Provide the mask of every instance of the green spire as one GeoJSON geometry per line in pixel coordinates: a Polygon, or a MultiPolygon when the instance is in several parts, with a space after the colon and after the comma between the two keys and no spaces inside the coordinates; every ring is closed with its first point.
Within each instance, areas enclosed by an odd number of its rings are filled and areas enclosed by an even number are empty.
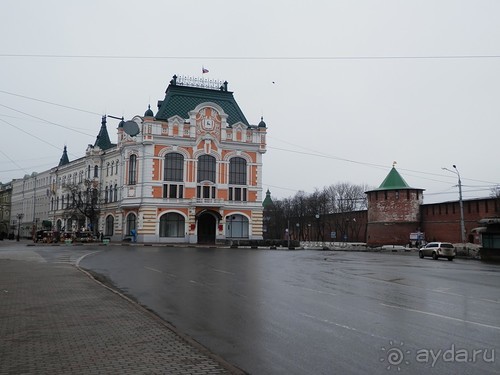
{"type": "Polygon", "coordinates": [[[59,164],[59,166],[62,166],[70,163],[69,159],[67,153],[67,148],[68,147],[64,146],[63,154],[62,155],[59,164]]]}
{"type": "Polygon", "coordinates": [[[273,204],[271,197],[271,192],[270,194],[269,188],[266,193],[266,196],[262,204],[263,207],[266,208],[272,206],[273,204]]]}
{"type": "Polygon", "coordinates": [[[394,165],[391,170],[385,179],[382,183],[377,190],[389,190],[406,189],[410,188],[410,187],[399,173],[395,168],[394,165]]]}
{"type": "Polygon", "coordinates": [[[100,131],[97,137],[95,142],[94,147],[98,146],[101,150],[106,150],[112,147],[113,145],[110,140],[107,130],[106,125],[106,116],[102,117],[101,127],[100,131]]]}

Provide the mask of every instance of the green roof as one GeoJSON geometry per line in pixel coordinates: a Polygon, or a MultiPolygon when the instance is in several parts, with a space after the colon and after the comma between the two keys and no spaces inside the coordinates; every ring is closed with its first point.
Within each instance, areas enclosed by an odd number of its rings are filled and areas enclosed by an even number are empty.
{"type": "Polygon", "coordinates": [[[67,148],[65,145],[64,148],[62,156],[59,163],[59,166],[62,166],[70,163],[69,159],[67,153],[67,148]]]}
{"type": "Polygon", "coordinates": [[[106,116],[103,116],[102,119],[100,131],[97,137],[95,142],[94,147],[98,146],[101,150],[106,150],[114,146],[115,145],[111,143],[107,130],[106,123],[106,116]]]}
{"type": "Polygon", "coordinates": [[[409,186],[403,178],[395,168],[396,167],[393,167],[385,179],[379,187],[378,189],[381,190],[389,190],[402,189],[406,189],[410,188],[409,186]]]}
{"type": "Polygon", "coordinates": [[[266,193],[266,196],[262,204],[263,207],[266,208],[270,207],[274,204],[273,203],[269,189],[268,189],[266,193]]]}
{"type": "Polygon", "coordinates": [[[410,189],[415,190],[425,190],[423,189],[410,187],[399,173],[393,165],[391,170],[382,183],[378,188],[365,192],[367,193],[374,191],[398,190],[410,189]]]}
{"type": "Polygon", "coordinates": [[[189,118],[189,112],[193,110],[198,105],[205,102],[212,102],[220,106],[228,116],[227,121],[230,126],[236,123],[241,122],[248,126],[249,124],[240,108],[233,97],[233,93],[221,88],[220,90],[179,85],[172,81],[166,91],[165,99],[158,102],[158,111],[155,118],[161,120],[167,120],[172,117],[177,115],[185,119],[189,118]]]}

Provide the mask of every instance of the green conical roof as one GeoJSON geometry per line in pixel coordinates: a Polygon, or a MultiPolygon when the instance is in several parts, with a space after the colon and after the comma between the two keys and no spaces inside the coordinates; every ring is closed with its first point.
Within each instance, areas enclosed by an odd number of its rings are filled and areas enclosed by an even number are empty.
{"type": "Polygon", "coordinates": [[[391,170],[379,187],[375,189],[365,192],[366,193],[373,191],[399,190],[411,189],[412,190],[424,190],[426,189],[416,188],[410,187],[404,179],[395,168],[394,165],[391,170]]]}
{"type": "Polygon", "coordinates": [[[62,156],[59,163],[59,166],[62,166],[70,163],[69,159],[67,153],[67,148],[65,145],[64,148],[62,156]]]}
{"type": "Polygon", "coordinates": [[[107,131],[106,122],[106,116],[102,117],[101,127],[100,131],[97,137],[95,142],[94,147],[98,146],[101,150],[106,150],[114,146],[111,142],[107,131]]]}
{"type": "Polygon", "coordinates": [[[399,173],[395,168],[394,165],[391,170],[385,179],[379,187],[378,190],[389,190],[406,189],[410,188],[410,187],[399,173]]]}
{"type": "Polygon", "coordinates": [[[269,190],[269,188],[266,193],[266,196],[262,204],[263,207],[266,208],[273,205],[273,202],[271,198],[271,194],[269,190]]]}

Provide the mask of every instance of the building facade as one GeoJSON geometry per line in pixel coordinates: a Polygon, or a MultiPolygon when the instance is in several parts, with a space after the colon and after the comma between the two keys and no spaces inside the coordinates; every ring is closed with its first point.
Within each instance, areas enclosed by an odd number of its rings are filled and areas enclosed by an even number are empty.
{"type": "MultiPolygon", "coordinates": [[[[262,118],[256,126],[248,122],[225,82],[180,77],[174,76],[166,90],[164,99],[159,101],[156,115],[149,107],[143,116],[136,116],[130,121],[121,121],[117,130],[117,144],[111,143],[108,132],[106,117],[102,119],[101,128],[94,144],[88,146],[84,157],[70,162],[65,148],[58,166],[37,176],[13,182],[13,209],[11,218],[23,215],[22,222],[33,223],[38,219],[52,222],[55,230],[65,232],[88,230],[114,240],[132,239],[142,242],[212,243],[243,239],[262,239],[263,216],[262,199],[262,159],[265,152],[267,127],[262,118]],[[44,189],[44,201],[30,211],[31,199],[40,200],[44,189]],[[35,181],[43,176],[43,183],[35,181]],[[46,211],[38,213],[37,207],[46,211]]],[[[28,237],[24,230],[20,235],[28,237]]]]}
{"type": "Polygon", "coordinates": [[[407,244],[410,239],[410,233],[420,232],[421,218],[420,209],[423,202],[423,193],[424,189],[414,188],[410,187],[398,172],[394,166],[378,188],[367,192],[367,217],[366,242],[373,246],[388,244],[407,244]]]}
{"type": "Polygon", "coordinates": [[[11,231],[10,215],[11,209],[12,185],[11,183],[4,184],[0,183],[0,239],[7,238],[11,231]]]}
{"type": "Polygon", "coordinates": [[[143,117],[136,116],[132,121],[123,123],[119,126],[117,150],[123,163],[122,194],[119,205],[104,204],[100,222],[108,223],[105,228],[111,228],[115,220],[113,236],[121,237],[136,232],[139,241],[162,242],[214,243],[229,240],[262,238],[262,157],[266,150],[266,124],[262,121],[257,125],[250,125],[227,87],[227,82],[214,84],[210,82],[195,81],[174,76],[167,89],[164,100],[159,101],[156,116],[150,108],[143,117]]]}
{"type": "Polygon", "coordinates": [[[49,204],[51,195],[50,186],[51,178],[49,170],[39,173],[34,172],[30,175],[26,175],[21,179],[16,179],[12,181],[11,211],[10,216],[11,228],[11,232],[15,232],[17,236],[24,238],[29,238],[33,236],[36,231],[44,226],[50,226],[50,208],[49,204]]]}

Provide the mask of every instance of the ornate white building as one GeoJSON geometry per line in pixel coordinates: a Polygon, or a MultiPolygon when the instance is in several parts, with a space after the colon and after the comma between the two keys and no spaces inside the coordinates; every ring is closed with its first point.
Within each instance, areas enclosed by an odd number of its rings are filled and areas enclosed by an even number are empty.
{"type": "MultiPolygon", "coordinates": [[[[102,121],[101,128],[94,145],[89,145],[84,157],[70,162],[65,149],[59,165],[44,173],[47,177],[47,215],[39,218],[52,222],[56,230],[63,231],[75,231],[84,228],[99,232],[113,240],[121,240],[136,233],[138,242],[161,242],[212,243],[230,240],[262,238],[262,157],[266,150],[266,124],[261,120],[258,125],[250,125],[235,100],[232,92],[228,91],[227,82],[187,78],[174,76],[167,88],[164,100],[158,102],[157,115],[149,108],[143,116],[136,116],[130,121],[121,121],[117,130],[117,144],[110,143],[105,116],[102,121]],[[93,205],[97,216],[95,222],[87,216],[82,216],[75,208],[82,202],[89,202],[90,197],[94,197],[93,205]],[[81,194],[70,188],[77,186],[81,194]]],[[[19,204],[20,194],[13,185],[12,205],[19,204]]]]}

